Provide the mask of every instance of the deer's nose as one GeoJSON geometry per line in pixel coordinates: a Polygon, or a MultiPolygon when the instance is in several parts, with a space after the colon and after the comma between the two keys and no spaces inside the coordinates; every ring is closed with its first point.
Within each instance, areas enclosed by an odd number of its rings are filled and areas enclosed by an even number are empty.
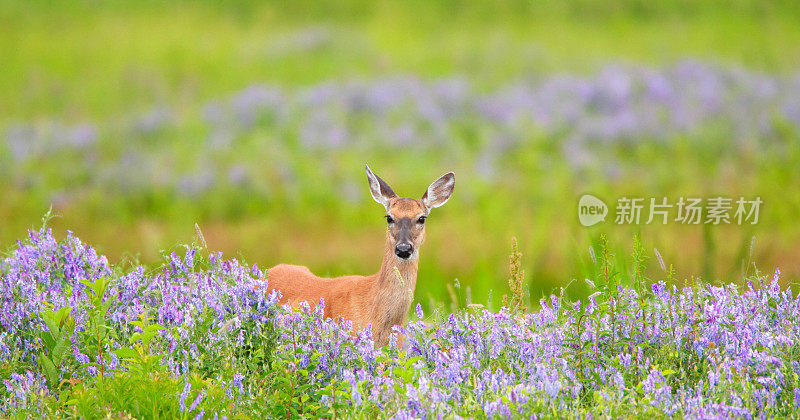
{"type": "Polygon", "coordinates": [[[399,257],[403,259],[408,259],[411,255],[413,250],[413,246],[409,243],[398,243],[395,248],[395,254],[399,257]]]}

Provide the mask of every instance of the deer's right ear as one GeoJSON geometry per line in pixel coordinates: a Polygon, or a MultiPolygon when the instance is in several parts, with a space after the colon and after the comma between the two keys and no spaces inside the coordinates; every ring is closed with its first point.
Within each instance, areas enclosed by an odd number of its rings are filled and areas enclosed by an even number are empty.
{"type": "Polygon", "coordinates": [[[396,195],[389,185],[383,180],[374,174],[370,169],[368,165],[365,165],[368,179],[370,192],[374,200],[385,207],[388,210],[390,199],[396,197],[396,195]]]}
{"type": "Polygon", "coordinates": [[[425,206],[429,209],[439,207],[446,203],[448,201],[454,190],[454,186],[455,178],[453,172],[449,172],[438,179],[431,184],[423,195],[422,200],[425,206]]]}

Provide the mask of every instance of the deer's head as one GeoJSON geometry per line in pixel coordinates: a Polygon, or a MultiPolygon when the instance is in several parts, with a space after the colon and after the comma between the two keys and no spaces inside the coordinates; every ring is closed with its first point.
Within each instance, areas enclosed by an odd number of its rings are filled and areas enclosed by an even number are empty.
{"type": "Polygon", "coordinates": [[[420,246],[424,240],[426,220],[431,209],[442,205],[446,203],[454,191],[454,174],[450,172],[442,176],[431,184],[420,199],[398,197],[387,183],[376,175],[366,165],[366,170],[371,194],[375,201],[384,206],[386,210],[387,232],[391,247],[398,258],[405,260],[416,257],[420,246]]]}

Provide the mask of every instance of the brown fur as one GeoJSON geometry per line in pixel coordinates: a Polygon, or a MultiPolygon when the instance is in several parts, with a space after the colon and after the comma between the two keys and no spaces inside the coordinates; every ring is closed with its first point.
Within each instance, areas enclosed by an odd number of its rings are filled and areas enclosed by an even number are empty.
{"type": "Polygon", "coordinates": [[[335,319],[342,318],[352,321],[355,332],[371,324],[375,347],[387,345],[393,325],[404,325],[412,301],[417,279],[419,249],[425,238],[425,221],[431,208],[442,206],[452,194],[454,187],[454,176],[452,172],[444,175],[430,185],[421,199],[399,198],[387,183],[372,173],[368,166],[366,169],[370,191],[374,199],[385,207],[387,219],[386,241],[381,266],[377,273],[367,276],[356,275],[333,278],[316,277],[306,266],[280,264],[268,270],[268,291],[278,290],[281,294],[280,302],[295,307],[306,301],[312,308],[324,298],[324,316],[335,319]]]}
{"type": "MultiPolygon", "coordinates": [[[[268,269],[268,290],[279,290],[282,295],[280,302],[297,307],[304,301],[313,307],[322,297],[325,303],[324,316],[336,319],[343,317],[353,322],[354,329],[359,330],[371,323],[376,347],[384,346],[388,341],[393,325],[404,325],[412,301],[417,279],[418,263],[418,255],[403,261],[394,254],[396,238],[391,227],[387,227],[383,259],[379,272],[368,276],[351,275],[333,278],[316,277],[306,266],[280,264],[268,269]]],[[[398,220],[407,217],[415,220],[421,215],[426,215],[427,211],[420,201],[407,198],[395,198],[390,207],[388,214],[398,220]]],[[[418,251],[424,239],[424,225],[414,227],[413,238],[414,248],[418,251]]]]}

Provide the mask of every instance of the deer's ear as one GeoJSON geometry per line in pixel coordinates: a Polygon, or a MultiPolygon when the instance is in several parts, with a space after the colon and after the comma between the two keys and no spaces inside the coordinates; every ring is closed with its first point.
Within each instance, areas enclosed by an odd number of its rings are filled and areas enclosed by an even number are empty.
{"type": "Polygon", "coordinates": [[[370,169],[368,165],[366,165],[366,171],[368,179],[370,192],[374,200],[388,209],[389,205],[390,199],[396,197],[396,195],[388,184],[383,180],[374,174],[370,169]]]}
{"type": "Polygon", "coordinates": [[[454,186],[455,180],[454,173],[449,172],[432,183],[428,188],[422,198],[423,202],[428,209],[439,207],[446,203],[454,191],[454,186]]]}

